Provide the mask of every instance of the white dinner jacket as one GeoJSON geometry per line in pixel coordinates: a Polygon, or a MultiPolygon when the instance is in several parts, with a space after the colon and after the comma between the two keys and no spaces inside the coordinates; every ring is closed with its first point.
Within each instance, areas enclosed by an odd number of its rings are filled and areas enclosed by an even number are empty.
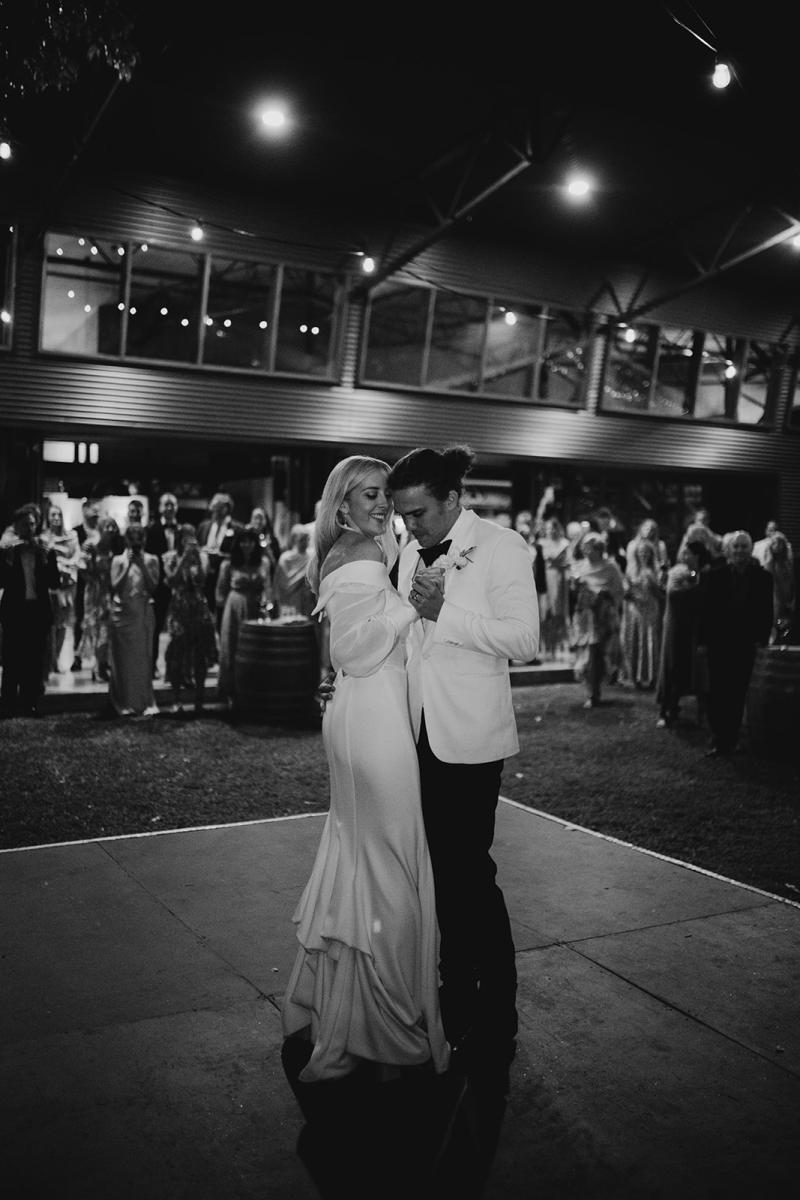
{"type": "MultiPolygon", "coordinates": [[[[419,620],[410,627],[407,637],[407,664],[410,714],[416,739],[419,733],[423,707],[430,746],[437,758],[445,762],[472,763],[500,760],[518,752],[519,746],[511,692],[509,660],[531,661],[537,653],[539,642],[539,611],[529,548],[520,533],[483,519],[465,508],[448,534],[453,541],[445,558],[444,603],[436,621],[419,620]]],[[[421,563],[416,538],[402,550],[398,573],[398,592],[407,600],[414,572],[421,563]]]]}

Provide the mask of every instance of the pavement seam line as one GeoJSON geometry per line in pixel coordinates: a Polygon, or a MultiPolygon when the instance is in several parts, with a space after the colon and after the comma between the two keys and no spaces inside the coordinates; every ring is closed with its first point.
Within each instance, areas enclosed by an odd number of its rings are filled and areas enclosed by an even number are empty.
{"type": "Polygon", "coordinates": [[[607,834],[583,826],[537,809],[500,794],[499,799],[505,803],[551,821],[560,825],[567,831],[575,830],[657,859],[755,893],[764,897],[800,909],[800,902],[767,891],[684,861],[644,848],[607,834]]]}

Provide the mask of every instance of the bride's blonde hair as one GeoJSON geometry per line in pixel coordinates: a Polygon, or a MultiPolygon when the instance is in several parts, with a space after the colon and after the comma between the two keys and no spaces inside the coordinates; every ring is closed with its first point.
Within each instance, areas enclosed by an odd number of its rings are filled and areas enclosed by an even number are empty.
{"type": "MultiPolygon", "coordinates": [[[[314,525],[314,553],[307,572],[307,577],[314,593],[318,594],[320,576],[322,565],[331,548],[347,527],[340,509],[351,490],[362,482],[371,471],[380,470],[388,475],[390,468],[386,462],[369,456],[353,455],[341,460],[332,470],[325,484],[314,525]]],[[[387,529],[391,525],[387,519],[387,529]]]]}

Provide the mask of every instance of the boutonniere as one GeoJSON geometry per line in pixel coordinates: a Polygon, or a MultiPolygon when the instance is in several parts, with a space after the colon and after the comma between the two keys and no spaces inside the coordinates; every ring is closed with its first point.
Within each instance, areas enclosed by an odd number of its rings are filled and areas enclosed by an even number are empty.
{"type": "Polygon", "coordinates": [[[474,561],[470,556],[476,549],[477,546],[471,546],[466,549],[459,552],[453,560],[452,565],[456,571],[461,570],[474,561]]]}

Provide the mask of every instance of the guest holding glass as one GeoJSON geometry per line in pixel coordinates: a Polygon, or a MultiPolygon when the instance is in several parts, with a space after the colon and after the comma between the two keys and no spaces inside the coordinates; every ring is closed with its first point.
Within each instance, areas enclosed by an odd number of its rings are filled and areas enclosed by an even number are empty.
{"type": "Polygon", "coordinates": [[[166,626],[168,637],[165,653],[165,673],[173,692],[177,710],[182,712],[182,693],[188,689],[193,692],[195,712],[199,713],[203,710],[206,676],[211,665],[217,661],[217,644],[214,618],[206,597],[208,561],[205,551],[199,546],[196,531],[190,523],[179,526],[177,548],[165,553],[163,561],[165,579],[172,593],[167,615],[166,626]]]}

